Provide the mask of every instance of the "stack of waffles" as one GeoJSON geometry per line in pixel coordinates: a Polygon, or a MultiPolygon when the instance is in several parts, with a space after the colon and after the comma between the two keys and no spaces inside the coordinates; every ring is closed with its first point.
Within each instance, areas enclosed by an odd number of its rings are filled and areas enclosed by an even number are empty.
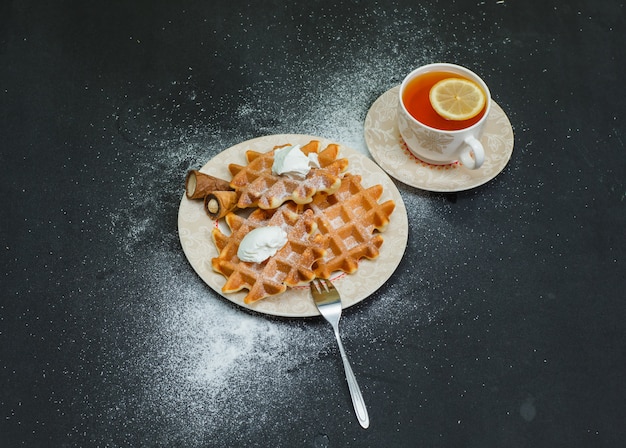
{"type": "Polygon", "coordinates": [[[216,227],[212,234],[219,255],[212,259],[212,268],[228,279],[222,289],[225,294],[247,289],[244,303],[250,304],[264,298],[282,293],[290,287],[301,286],[316,278],[329,278],[336,272],[354,273],[358,268],[360,259],[376,259],[384,239],[381,234],[387,226],[395,206],[394,200],[379,203],[383,190],[381,184],[366,188],[361,184],[361,176],[348,173],[348,159],[339,158],[340,146],[333,143],[323,148],[319,141],[314,140],[299,149],[305,154],[316,153],[320,167],[313,167],[303,179],[274,174],[272,169],[276,147],[265,153],[250,151],[246,153],[247,165],[230,164],[229,169],[233,177],[229,184],[229,194],[236,198],[222,214],[230,232],[226,234],[216,227]],[[242,240],[252,230],[267,226],[279,226],[287,236],[287,242],[273,255],[261,262],[241,261],[237,254],[242,240]]]}

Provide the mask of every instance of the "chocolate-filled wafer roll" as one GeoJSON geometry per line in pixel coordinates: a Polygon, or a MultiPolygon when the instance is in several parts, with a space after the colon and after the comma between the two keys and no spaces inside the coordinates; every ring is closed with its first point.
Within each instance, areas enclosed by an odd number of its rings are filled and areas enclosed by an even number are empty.
{"type": "Polygon", "coordinates": [[[228,213],[236,209],[237,208],[238,196],[235,191],[213,191],[206,196],[204,202],[205,209],[208,215],[213,219],[219,219],[223,217],[228,213]]]}
{"type": "Polygon", "coordinates": [[[225,191],[232,190],[229,184],[229,182],[199,171],[197,170],[190,170],[187,175],[185,182],[186,194],[189,199],[202,199],[206,197],[206,195],[214,191],[225,191]]]}

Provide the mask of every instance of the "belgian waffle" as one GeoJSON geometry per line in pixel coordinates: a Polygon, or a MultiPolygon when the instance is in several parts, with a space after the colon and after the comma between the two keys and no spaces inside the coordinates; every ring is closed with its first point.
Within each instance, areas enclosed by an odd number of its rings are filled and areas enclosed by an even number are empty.
{"type": "Polygon", "coordinates": [[[288,286],[295,286],[309,282],[315,277],[312,267],[313,263],[324,255],[324,237],[316,232],[317,227],[313,212],[310,210],[303,213],[294,202],[289,202],[273,210],[255,209],[247,218],[231,212],[224,219],[231,231],[231,235],[226,235],[217,228],[213,230],[212,236],[219,253],[218,257],[212,259],[213,269],[225,276],[227,280],[221,291],[227,293],[248,289],[248,294],[243,298],[246,305],[267,297],[284,292],[288,286]],[[265,226],[280,226],[287,234],[288,242],[273,256],[261,263],[247,262],[241,261],[237,256],[238,247],[244,237],[253,229],[265,226]]]}
{"type": "Polygon", "coordinates": [[[379,249],[383,243],[383,237],[378,233],[384,231],[388,224],[396,203],[392,199],[382,203],[378,202],[383,192],[383,188],[380,184],[365,189],[361,184],[361,176],[347,173],[343,178],[340,188],[333,194],[319,193],[314,197],[311,203],[304,206],[304,210],[313,210],[319,233],[327,238],[326,253],[323,258],[315,262],[313,268],[316,276],[322,278],[329,278],[334,271],[343,271],[347,273],[352,273],[357,270],[359,260],[363,258],[373,259],[379,256],[379,249]]]}
{"type": "Polygon", "coordinates": [[[246,151],[247,165],[230,164],[229,169],[233,177],[229,185],[239,193],[238,208],[258,207],[262,209],[275,209],[285,202],[291,200],[299,204],[309,203],[317,192],[325,192],[331,194],[339,188],[341,181],[340,175],[346,170],[349,161],[345,158],[337,159],[340,147],[336,144],[330,144],[320,152],[321,142],[313,140],[301,148],[302,152],[306,155],[312,152],[317,153],[321,168],[313,168],[303,180],[293,179],[283,175],[276,175],[272,173],[272,167],[274,160],[274,152],[279,146],[266,153],[251,151],[246,151]]]}

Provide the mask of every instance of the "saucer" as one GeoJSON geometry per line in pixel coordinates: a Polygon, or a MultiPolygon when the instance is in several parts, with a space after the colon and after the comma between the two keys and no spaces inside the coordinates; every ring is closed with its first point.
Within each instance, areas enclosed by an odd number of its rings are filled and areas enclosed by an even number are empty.
{"type": "Polygon", "coordinates": [[[480,186],[495,178],[506,166],[511,157],[514,143],[513,129],[507,116],[500,106],[492,100],[492,106],[480,139],[485,151],[485,161],[479,169],[471,170],[464,168],[460,162],[443,165],[434,165],[422,161],[409,151],[398,130],[397,121],[398,94],[400,86],[396,86],[383,94],[374,102],[365,119],[365,140],[373,158],[383,170],[396,179],[408,185],[421,189],[434,192],[459,192],[480,186]]]}

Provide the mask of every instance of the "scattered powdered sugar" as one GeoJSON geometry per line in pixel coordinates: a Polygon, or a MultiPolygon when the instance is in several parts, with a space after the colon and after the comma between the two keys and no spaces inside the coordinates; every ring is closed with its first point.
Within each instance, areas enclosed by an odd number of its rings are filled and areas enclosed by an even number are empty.
{"type": "MultiPolygon", "coordinates": [[[[244,421],[256,418],[261,419],[263,413],[273,406],[277,390],[288,391],[297,385],[293,384],[294,377],[287,374],[299,361],[296,350],[291,350],[290,345],[298,341],[298,329],[292,329],[267,319],[237,310],[208,293],[207,289],[184,276],[171,281],[155,327],[158,337],[158,350],[162,355],[158,383],[147,383],[145,389],[146,404],[153,407],[153,412],[171,417],[167,431],[156,435],[161,439],[168,434],[175,441],[184,440],[189,443],[196,443],[206,433],[217,431],[236,432],[244,421]],[[260,402],[266,408],[259,412],[260,402]]],[[[156,360],[151,354],[145,361],[146,367],[156,360]]],[[[167,259],[167,254],[160,254],[161,259],[160,263],[167,259]]]]}
{"type": "MultiPolygon", "coordinates": [[[[87,436],[92,443],[115,436],[114,445],[137,445],[136,437],[148,438],[160,446],[199,446],[209,440],[219,445],[234,443],[232,437],[249,447],[260,425],[276,425],[275,415],[280,415],[283,423],[303,418],[299,411],[287,411],[293,404],[302,402],[313,386],[314,377],[306,366],[335,343],[329,327],[268,317],[245,311],[218,297],[190,271],[183,256],[167,248],[149,245],[148,251],[136,249],[128,261],[147,267],[112,277],[108,289],[123,292],[116,307],[105,312],[93,309],[103,316],[99,321],[106,343],[101,347],[108,353],[102,361],[102,383],[107,386],[90,398],[89,405],[95,407],[87,436]],[[131,284],[133,289],[115,288],[117,283],[131,284]]],[[[326,387],[330,394],[334,392],[330,379],[314,381],[316,387],[326,387]]]]}
{"type": "MultiPolygon", "coordinates": [[[[243,442],[261,425],[277,425],[276,414],[282,414],[282,425],[302,417],[291,405],[303,401],[306,389],[320,387],[327,381],[329,395],[340,379],[311,379],[309,361],[335,345],[330,329],[311,320],[281,320],[244,311],[218,297],[196,276],[182,254],[176,230],[176,216],[186,170],[199,167],[218,152],[241,141],[262,135],[289,133],[320,135],[367,154],[362,127],[368,108],[379,95],[399,82],[405,73],[418,64],[428,61],[434,47],[423,48],[420,61],[409,60],[386,42],[383,47],[351,46],[352,54],[329,54],[332,63],[323,71],[307,71],[309,90],[296,82],[277,85],[271,80],[260,80],[250,85],[234,110],[237,120],[224,120],[219,110],[212,110],[207,103],[227,101],[213,98],[211,93],[195,85],[192,79],[154,88],[154,92],[121,108],[118,119],[120,135],[138,149],[131,157],[135,173],[124,186],[131,195],[123,208],[110,212],[110,232],[118,238],[121,251],[136,268],[112,280],[131,284],[142,292],[129,307],[130,313],[143,313],[128,324],[137,326],[124,341],[133,348],[117,355],[125,367],[120,389],[133,411],[111,408],[111,415],[100,424],[103,432],[120,415],[134,414],[134,419],[126,423],[130,433],[134,425],[150,432],[159,445],[195,446],[218,441],[243,442]],[[298,107],[284,107],[264,97],[265,90],[281,88],[283,98],[299,98],[298,107]]],[[[444,306],[442,302],[417,300],[407,279],[428,275],[429,244],[418,235],[410,234],[409,245],[424,259],[405,259],[389,282],[376,295],[369,307],[382,317],[367,327],[357,320],[367,315],[367,307],[354,312],[353,319],[343,319],[343,330],[357,340],[375,341],[386,336],[374,333],[386,325],[406,317],[407,309],[415,314],[415,326],[431,321],[444,306]]],[[[435,212],[430,196],[398,184],[406,204],[410,226],[433,228],[442,233],[452,232],[444,218],[435,212]]],[[[286,68],[285,79],[302,79],[302,64],[286,68]]],[[[113,319],[105,329],[112,339],[119,321],[113,319]]],[[[382,29],[381,35],[406,31],[382,29]]],[[[344,408],[350,413],[350,402],[344,408]]],[[[407,326],[407,334],[415,329],[407,326]]]]}

